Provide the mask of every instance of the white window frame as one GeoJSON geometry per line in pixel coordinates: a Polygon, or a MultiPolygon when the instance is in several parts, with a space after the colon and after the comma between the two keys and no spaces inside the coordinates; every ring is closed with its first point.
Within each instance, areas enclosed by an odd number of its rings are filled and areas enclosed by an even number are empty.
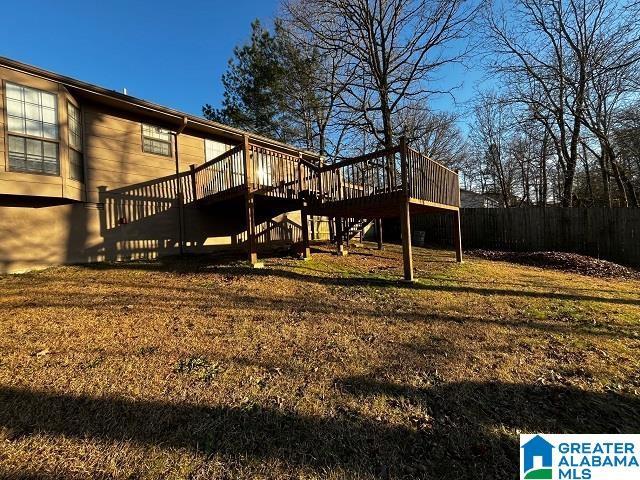
{"type": "Polygon", "coordinates": [[[173,156],[172,133],[170,130],[149,124],[143,123],[141,125],[141,130],[142,152],[165,157],[169,158],[173,156]],[[152,149],[145,149],[145,141],[153,143],[167,144],[169,153],[165,154],[152,149]],[[157,130],[157,134],[166,134],[168,139],[165,140],[157,136],[145,135],[145,128],[153,129],[157,130]]]}
{"type": "Polygon", "coordinates": [[[69,177],[70,179],[84,183],[84,165],[83,142],[84,139],[83,134],[83,120],[82,109],[69,101],[67,103],[67,110],[69,142],[69,177]],[[74,109],[77,113],[78,131],[77,133],[79,145],[75,145],[72,140],[75,136],[73,133],[71,126],[71,113],[74,109]],[[74,154],[79,155],[80,160],[79,165],[80,170],[79,172],[79,176],[74,175],[74,169],[72,165],[72,155],[74,154]]]}
{"type": "Polygon", "coordinates": [[[58,95],[52,92],[13,82],[4,81],[4,108],[6,155],[6,171],[52,176],[60,176],[61,172],[60,159],[60,128],[58,108],[58,95]],[[26,165],[29,161],[28,144],[34,147],[39,142],[40,151],[39,158],[42,169],[31,169],[26,165]],[[11,157],[17,153],[21,153],[24,157],[25,168],[11,167],[11,157]],[[40,135],[28,134],[27,121],[41,124],[40,135]],[[10,130],[10,118],[20,118],[24,126],[22,131],[10,130]],[[10,115],[10,102],[20,102],[21,116],[10,115]],[[12,138],[21,140],[23,147],[23,152],[11,151],[12,138]],[[9,97],[9,91],[11,87],[16,87],[21,90],[20,99],[9,97]],[[38,119],[28,118],[26,111],[28,107],[38,112],[38,119]],[[26,94],[27,91],[38,96],[38,103],[28,102],[26,94]],[[44,105],[42,93],[54,98],[51,106],[44,105]],[[45,125],[54,126],[54,136],[45,136],[45,125]],[[48,171],[44,170],[45,163],[55,163],[55,171],[48,171]],[[45,121],[44,114],[46,110],[50,115],[53,110],[53,121],[45,121]],[[46,156],[46,150],[53,147],[56,151],[54,156],[46,156]],[[55,162],[45,162],[46,158],[55,159],[55,162]]]}

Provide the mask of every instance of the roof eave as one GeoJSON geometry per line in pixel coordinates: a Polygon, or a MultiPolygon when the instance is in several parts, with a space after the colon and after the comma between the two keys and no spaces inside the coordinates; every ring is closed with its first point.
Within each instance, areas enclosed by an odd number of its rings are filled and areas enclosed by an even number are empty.
{"type": "Polygon", "coordinates": [[[298,153],[302,153],[306,157],[316,159],[320,157],[317,153],[299,149],[293,146],[254,133],[229,126],[141,99],[62,75],[4,57],[0,57],[0,66],[25,73],[65,85],[69,89],[82,92],[98,103],[106,103],[130,112],[148,114],[161,117],[170,124],[181,125],[186,117],[190,128],[210,133],[238,142],[246,135],[266,145],[270,145],[298,153]]]}

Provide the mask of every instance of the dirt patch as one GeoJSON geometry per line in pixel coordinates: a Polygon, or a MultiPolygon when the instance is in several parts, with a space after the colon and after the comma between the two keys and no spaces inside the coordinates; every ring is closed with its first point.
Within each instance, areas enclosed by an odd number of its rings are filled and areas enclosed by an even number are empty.
{"type": "Polygon", "coordinates": [[[604,278],[640,279],[640,271],[636,270],[605,260],[579,254],[562,252],[513,252],[476,249],[468,251],[467,255],[490,260],[505,261],[525,265],[558,270],[585,275],[604,278]]]}

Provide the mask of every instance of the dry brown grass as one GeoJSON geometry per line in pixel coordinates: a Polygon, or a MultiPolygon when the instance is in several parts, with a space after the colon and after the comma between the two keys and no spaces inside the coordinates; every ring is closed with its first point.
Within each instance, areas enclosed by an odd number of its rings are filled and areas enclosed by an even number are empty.
{"type": "Polygon", "coordinates": [[[509,479],[517,476],[519,432],[640,432],[640,296],[640,282],[605,280],[473,258],[458,266],[449,253],[415,249],[418,284],[411,286],[397,281],[401,267],[398,247],[390,246],[383,253],[365,247],[342,259],[322,251],[307,263],[290,258],[267,258],[265,270],[248,270],[239,262],[202,258],[146,264],[53,268],[40,272],[0,278],[0,476],[22,478],[440,478],[509,479]]]}

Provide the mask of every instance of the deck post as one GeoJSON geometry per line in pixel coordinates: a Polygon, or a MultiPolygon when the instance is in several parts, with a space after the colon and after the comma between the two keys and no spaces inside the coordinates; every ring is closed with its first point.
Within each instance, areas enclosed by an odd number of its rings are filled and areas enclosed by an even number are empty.
{"type": "Polygon", "coordinates": [[[454,213],[453,229],[454,239],[454,246],[456,250],[456,261],[460,263],[462,262],[462,253],[461,230],[460,200],[460,179],[459,181],[460,170],[456,168],[455,172],[457,177],[456,180],[454,200],[458,207],[454,213]]]}
{"type": "Polygon", "coordinates": [[[193,164],[191,164],[190,167],[191,189],[192,187],[192,197],[194,202],[198,200],[197,195],[197,193],[196,170],[195,172],[196,166],[193,164]]]}
{"type": "Polygon", "coordinates": [[[410,194],[408,180],[409,175],[407,161],[407,147],[406,138],[403,134],[400,138],[399,144],[400,148],[401,176],[402,188],[403,195],[408,198],[410,194]]]}
{"type": "Polygon", "coordinates": [[[461,231],[461,225],[460,212],[459,208],[454,211],[453,230],[454,243],[454,247],[456,251],[456,261],[460,263],[462,262],[462,254],[461,231]]]}
{"type": "Polygon", "coordinates": [[[404,280],[410,282],[414,281],[411,238],[410,211],[410,204],[408,200],[404,200],[401,206],[400,219],[403,250],[404,276],[404,280]]]}
{"type": "Polygon", "coordinates": [[[335,237],[337,248],[337,255],[342,256],[347,255],[347,251],[344,246],[343,237],[343,221],[342,217],[335,217],[335,237]]]}
{"type": "Polygon", "coordinates": [[[255,201],[253,193],[247,191],[245,194],[246,217],[247,227],[247,247],[248,259],[252,267],[256,268],[260,268],[264,265],[258,261],[257,254],[256,229],[255,226],[255,201]]]}
{"type": "Polygon", "coordinates": [[[262,268],[263,264],[258,262],[257,251],[255,216],[255,200],[253,190],[253,170],[251,160],[249,139],[248,135],[244,135],[243,149],[245,182],[245,205],[247,232],[247,252],[250,265],[255,268],[262,268]]]}
{"type": "Polygon", "coordinates": [[[402,136],[400,139],[400,155],[403,199],[402,199],[400,216],[401,232],[403,249],[404,281],[413,282],[414,278],[412,253],[411,236],[410,213],[410,203],[409,174],[407,162],[407,150],[406,137],[402,136]]]}
{"type": "Polygon", "coordinates": [[[303,205],[301,211],[302,242],[303,246],[303,259],[307,260],[311,258],[310,246],[309,227],[309,219],[308,215],[306,202],[303,202],[303,205]]]}
{"type": "Polygon", "coordinates": [[[383,246],[382,227],[382,219],[378,217],[375,221],[375,225],[377,241],[377,246],[378,250],[383,250],[383,246]]]}

